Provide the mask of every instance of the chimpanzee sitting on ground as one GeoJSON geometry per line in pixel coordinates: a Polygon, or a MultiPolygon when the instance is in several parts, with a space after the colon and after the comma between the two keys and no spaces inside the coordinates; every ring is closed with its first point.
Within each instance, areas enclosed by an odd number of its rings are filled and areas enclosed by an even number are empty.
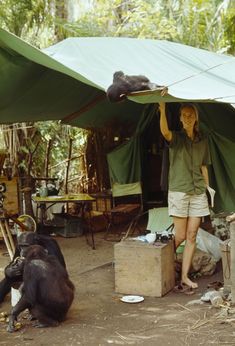
{"type": "Polygon", "coordinates": [[[155,83],[151,83],[149,79],[146,77],[142,75],[133,76],[129,75],[125,75],[122,71],[118,71],[114,73],[113,78],[113,84],[108,88],[106,93],[108,98],[110,102],[118,102],[123,100],[126,99],[126,95],[130,93],[135,91],[150,90],[161,87],[155,83]]]}
{"type": "Polygon", "coordinates": [[[7,293],[9,293],[12,287],[17,287],[22,282],[23,272],[23,262],[21,258],[20,259],[22,249],[23,249],[32,245],[40,245],[47,250],[49,255],[53,255],[57,257],[62,266],[66,267],[64,258],[58,244],[55,240],[50,237],[32,232],[24,232],[17,238],[17,245],[13,259],[13,260],[5,269],[5,277],[0,283],[0,303],[3,301],[7,293]]]}
{"type": "Polygon", "coordinates": [[[66,269],[63,267],[55,256],[48,255],[46,249],[38,245],[32,245],[22,251],[22,254],[25,258],[23,276],[22,295],[19,301],[12,309],[9,319],[8,332],[12,332],[15,330],[14,323],[16,321],[19,314],[26,309],[29,309],[32,316],[38,320],[38,323],[34,326],[41,327],[56,326],[64,320],[74,298],[74,285],[70,280],[66,269]]]}

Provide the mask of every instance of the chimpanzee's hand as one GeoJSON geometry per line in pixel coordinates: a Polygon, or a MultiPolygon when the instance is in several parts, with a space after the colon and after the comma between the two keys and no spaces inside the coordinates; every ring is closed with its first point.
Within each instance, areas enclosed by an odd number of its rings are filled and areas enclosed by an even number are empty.
{"type": "Polygon", "coordinates": [[[14,261],[9,264],[5,269],[5,276],[11,279],[16,279],[22,276],[23,272],[24,264],[25,259],[21,257],[17,257],[14,261]]]}

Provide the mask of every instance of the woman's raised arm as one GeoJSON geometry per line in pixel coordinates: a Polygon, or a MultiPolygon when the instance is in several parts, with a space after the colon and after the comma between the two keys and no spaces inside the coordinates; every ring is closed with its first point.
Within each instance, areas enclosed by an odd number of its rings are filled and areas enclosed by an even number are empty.
{"type": "Polygon", "coordinates": [[[166,140],[170,142],[172,138],[172,131],[170,130],[169,129],[166,115],[165,108],[165,102],[161,102],[159,103],[160,117],[160,129],[163,136],[166,140]]]}

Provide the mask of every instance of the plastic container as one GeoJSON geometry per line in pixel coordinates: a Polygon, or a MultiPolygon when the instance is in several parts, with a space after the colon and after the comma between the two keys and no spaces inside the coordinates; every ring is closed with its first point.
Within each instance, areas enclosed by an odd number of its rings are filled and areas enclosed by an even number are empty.
{"type": "Polygon", "coordinates": [[[155,242],[156,238],[156,233],[149,233],[145,236],[146,238],[148,243],[153,244],[155,242]]]}
{"type": "Polygon", "coordinates": [[[17,289],[11,288],[11,304],[13,308],[16,304],[17,304],[21,297],[21,294],[19,290],[17,289]]]}
{"type": "Polygon", "coordinates": [[[40,197],[47,197],[48,195],[48,190],[46,184],[46,182],[42,181],[42,184],[39,190],[40,197]]]}

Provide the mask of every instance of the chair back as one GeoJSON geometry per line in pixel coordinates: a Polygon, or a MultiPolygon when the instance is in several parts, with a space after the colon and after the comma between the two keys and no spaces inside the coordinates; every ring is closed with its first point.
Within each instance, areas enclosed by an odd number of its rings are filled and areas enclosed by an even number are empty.
{"type": "Polygon", "coordinates": [[[161,233],[166,230],[171,226],[173,222],[173,218],[169,216],[168,211],[168,207],[161,207],[159,208],[155,208],[148,210],[148,219],[147,230],[150,230],[153,234],[154,232],[158,233],[161,233]]]}
{"type": "Polygon", "coordinates": [[[139,202],[141,206],[141,211],[143,208],[142,189],[141,182],[137,182],[133,183],[124,184],[114,183],[112,186],[112,188],[113,204],[116,205],[115,198],[129,196],[135,196],[139,197],[139,202]]]}
{"type": "Polygon", "coordinates": [[[134,182],[136,183],[132,183],[124,184],[114,183],[112,187],[112,193],[113,197],[118,197],[132,195],[138,194],[142,194],[142,190],[141,183],[139,182],[134,182]]]}

